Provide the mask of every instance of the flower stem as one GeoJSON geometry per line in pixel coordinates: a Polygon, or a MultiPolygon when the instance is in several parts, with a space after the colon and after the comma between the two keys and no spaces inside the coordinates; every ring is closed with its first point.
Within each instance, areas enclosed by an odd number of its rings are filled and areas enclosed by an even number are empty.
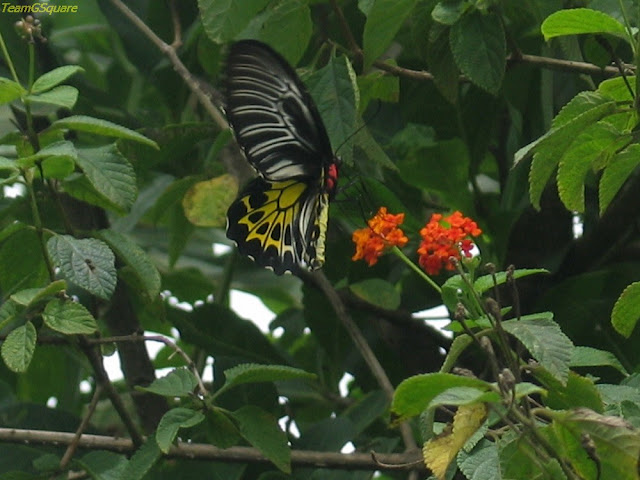
{"type": "Polygon", "coordinates": [[[10,56],[3,38],[0,33],[0,49],[1,49],[6,62],[14,81],[17,83],[20,83],[13,63],[10,56]]]}
{"type": "Polygon", "coordinates": [[[441,295],[441,289],[439,285],[409,259],[396,245],[390,250],[411,268],[420,276],[431,286],[441,295]]]}

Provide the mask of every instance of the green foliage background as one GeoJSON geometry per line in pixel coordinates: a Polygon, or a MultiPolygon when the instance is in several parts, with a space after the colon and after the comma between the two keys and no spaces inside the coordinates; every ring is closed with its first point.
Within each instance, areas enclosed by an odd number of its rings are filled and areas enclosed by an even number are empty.
{"type": "MultiPolygon", "coordinates": [[[[502,306],[516,305],[523,318],[504,327],[541,364],[532,379],[550,392],[544,401],[553,411],[584,407],[631,423],[621,448],[611,447],[613,432],[595,439],[611,449],[602,451],[597,470],[623,478],[638,478],[633,467],[617,473],[614,465],[636,465],[620,452],[639,450],[640,410],[638,307],[640,272],[636,77],[630,72],[628,87],[611,64],[612,56],[634,66],[636,47],[623,22],[637,27],[637,2],[487,1],[383,0],[127,1],[126,5],[175,52],[190,75],[188,79],[113,0],[59,0],[50,4],[79,6],[79,13],[38,16],[46,41],[28,45],[14,31],[19,15],[0,12],[0,28],[18,83],[7,62],[0,63],[0,173],[3,185],[24,184],[24,195],[0,197],[0,340],[0,427],[75,432],[97,388],[97,405],[84,432],[131,437],[139,447],[133,457],[103,450],[77,452],[70,463],[61,462],[64,449],[0,442],[0,478],[66,478],[67,469],[84,470],[91,478],[366,479],[373,473],[291,466],[291,449],[337,452],[349,441],[361,452],[404,452],[402,435],[389,425],[389,402],[314,277],[277,276],[232,253],[213,255],[211,243],[227,244],[223,222],[226,206],[250,173],[220,115],[201,102],[203,94],[219,107],[225,49],[234,39],[255,38],[270,44],[295,66],[314,97],[342,163],[339,195],[331,210],[324,274],[358,325],[394,387],[413,375],[439,371],[446,355],[485,380],[494,381],[480,351],[469,343],[454,343],[410,315],[444,303],[453,311],[464,285],[444,274],[435,280],[445,285],[442,297],[394,256],[384,256],[374,268],[352,261],[351,233],[383,204],[393,213],[405,212],[406,254],[415,261],[420,229],[433,212],[460,210],[477,221],[484,233],[478,242],[483,262],[549,271],[544,275],[519,274],[517,298],[506,287],[501,294],[502,306]],[[160,461],[177,437],[224,448],[240,445],[257,447],[271,462],[160,461]],[[276,315],[267,335],[228,308],[230,288],[256,294],[276,315]],[[113,353],[116,343],[98,344],[96,336],[130,336],[117,344],[126,379],[111,385],[102,369],[102,356],[113,353]],[[174,337],[185,358],[168,345],[152,360],[132,335],[143,330],[174,337]],[[198,371],[213,357],[214,383],[202,386],[184,365],[186,356],[198,371]],[[197,306],[190,310],[176,309],[160,292],[197,306]],[[287,415],[300,433],[278,429],[276,420],[287,415]],[[338,387],[346,372],[353,377],[345,397],[338,387]],[[167,377],[154,383],[159,368],[177,368],[167,377]],[[580,239],[573,234],[574,217],[584,226],[580,239]],[[88,394],[79,387],[84,379],[92,386],[88,394]],[[52,396],[58,406],[45,407],[52,396]]],[[[476,459],[492,459],[491,476],[482,476],[468,450],[458,456],[458,478],[568,478],[555,459],[540,468],[530,448],[507,436],[500,448],[484,439],[475,448],[476,459]]],[[[578,466],[577,478],[597,478],[595,464],[566,432],[597,432],[602,419],[579,410],[557,414],[542,436],[578,466]]],[[[421,378],[443,389],[461,386],[428,377],[415,377],[418,387],[396,401],[394,413],[410,418],[429,406],[421,378]]],[[[474,285],[482,293],[492,290],[489,276],[474,285]]],[[[407,473],[389,471],[375,478],[407,478],[407,473]]],[[[524,385],[522,395],[539,395],[541,390],[524,385]]]]}

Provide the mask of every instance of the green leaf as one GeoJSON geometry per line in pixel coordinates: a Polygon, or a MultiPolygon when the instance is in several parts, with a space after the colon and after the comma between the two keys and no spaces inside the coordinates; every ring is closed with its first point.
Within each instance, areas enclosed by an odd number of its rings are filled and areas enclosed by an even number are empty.
{"type": "Polygon", "coordinates": [[[640,455],[640,432],[618,417],[604,416],[587,409],[577,409],[572,411],[560,412],[554,412],[553,421],[558,423],[571,432],[576,439],[581,440],[585,434],[594,442],[596,451],[600,464],[600,478],[605,479],[628,480],[638,480],[637,461],[640,455]]]}
{"type": "Polygon", "coordinates": [[[463,448],[459,453],[457,459],[458,466],[467,479],[472,480],[502,480],[499,460],[498,447],[495,443],[483,438],[469,453],[463,448]]]}
{"type": "Polygon", "coordinates": [[[496,392],[467,386],[451,387],[435,396],[427,407],[431,409],[440,406],[448,405],[455,406],[467,405],[480,402],[491,403],[497,403],[501,402],[501,396],[496,392]]]}
{"type": "MultiPolygon", "coordinates": [[[[485,275],[477,278],[474,283],[474,289],[478,294],[482,294],[488,291],[494,287],[494,285],[501,285],[507,282],[507,272],[498,272],[494,275],[485,275]]],[[[517,279],[536,274],[547,274],[550,272],[545,269],[518,269],[513,272],[512,278],[517,279]]]]}
{"type": "Polygon", "coordinates": [[[625,288],[625,289],[617,300],[613,308],[611,315],[611,323],[615,330],[626,338],[629,338],[634,329],[637,322],[640,317],[640,282],[634,282],[625,288]]]}
{"type": "Polygon", "coordinates": [[[46,245],[50,256],[55,265],[60,267],[61,273],[68,281],[107,301],[115,289],[117,278],[115,266],[115,257],[113,253],[105,243],[96,239],[77,239],[68,235],[57,235],[50,238],[46,245]]]}
{"type": "Polygon", "coordinates": [[[222,392],[239,385],[248,383],[271,382],[298,379],[306,379],[311,380],[316,378],[315,374],[309,373],[303,370],[283,365],[241,364],[224,371],[226,380],[223,386],[216,392],[216,396],[222,392]]]}
{"type": "Polygon", "coordinates": [[[287,438],[285,434],[278,425],[277,419],[267,412],[255,406],[247,405],[233,412],[233,416],[238,423],[241,435],[252,445],[258,449],[277,467],[282,471],[286,473],[291,473],[291,452],[287,442],[287,438]]]}
{"type": "Polygon", "coordinates": [[[82,304],[69,300],[57,299],[52,299],[46,306],[42,316],[45,324],[52,329],[59,332],[67,335],[80,334],[88,335],[94,333],[98,328],[96,321],[91,314],[82,304]]]}
{"type": "Polygon", "coordinates": [[[22,228],[19,223],[16,230],[11,229],[8,235],[0,245],[0,288],[5,292],[11,292],[32,287],[39,288],[49,283],[49,277],[42,253],[40,239],[33,228],[22,228]],[[16,252],[28,252],[30,254],[16,255],[16,252]]]}
{"type": "Polygon", "coordinates": [[[206,432],[207,440],[212,444],[220,448],[227,448],[236,445],[240,437],[240,433],[235,425],[228,415],[226,410],[215,407],[207,411],[206,420],[206,432]]]}
{"type": "Polygon", "coordinates": [[[228,207],[236,197],[238,192],[238,184],[236,179],[231,175],[225,174],[220,176],[193,184],[185,194],[182,200],[182,204],[185,215],[190,222],[197,226],[206,227],[224,227],[226,224],[226,212],[228,207]]]}
{"type": "Polygon", "coordinates": [[[263,24],[260,33],[261,40],[272,45],[278,45],[278,50],[292,65],[296,65],[305,52],[311,38],[313,27],[310,8],[306,1],[288,1],[276,3],[274,7],[268,9],[269,14],[263,24]]]}
{"type": "MultiPolygon", "coordinates": [[[[322,68],[309,77],[307,83],[324,123],[333,146],[341,145],[354,133],[356,118],[356,95],[350,75],[346,57],[333,58],[322,68]]],[[[344,149],[343,154],[343,160],[347,163],[351,163],[350,150],[344,149]]]]}
{"type": "Polygon", "coordinates": [[[61,129],[68,129],[109,137],[115,137],[133,141],[147,145],[159,150],[159,148],[156,142],[134,131],[122,126],[109,121],[82,115],[71,116],[57,120],[49,127],[50,130],[61,129]]]}
{"type": "Polygon", "coordinates": [[[38,103],[42,103],[66,108],[70,110],[74,107],[78,97],[78,90],[74,87],[66,85],[61,85],[43,93],[26,95],[26,99],[31,102],[38,103]]]}
{"type": "Polygon", "coordinates": [[[235,38],[249,23],[252,19],[270,3],[270,0],[253,0],[249,2],[245,0],[229,0],[225,1],[211,0],[198,0],[198,5],[204,30],[208,37],[215,43],[225,43],[235,38]]]}
{"type": "Polygon", "coordinates": [[[523,317],[519,320],[511,320],[503,322],[503,328],[520,341],[536,360],[564,385],[567,380],[569,372],[569,364],[574,346],[570,339],[562,332],[558,324],[552,320],[552,313],[548,312],[523,317]]]}
{"type": "Polygon", "coordinates": [[[157,268],[147,253],[135,242],[126,236],[113,230],[101,230],[95,234],[107,244],[116,255],[120,261],[130,268],[138,280],[148,300],[154,300],[160,295],[161,283],[161,278],[157,268]]]}
{"type": "Polygon", "coordinates": [[[451,51],[458,67],[462,73],[468,76],[472,83],[496,96],[501,87],[506,65],[506,42],[502,22],[497,14],[492,13],[483,15],[479,11],[465,15],[451,27],[450,34],[451,51]]]}
{"type": "Polygon", "coordinates": [[[391,407],[392,412],[397,418],[393,419],[396,423],[420,414],[426,409],[434,398],[441,393],[449,389],[456,387],[469,387],[487,392],[492,390],[491,384],[475,378],[458,376],[446,373],[431,373],[410,377],[399,384],[395,392],[391,407]]]}
{"type": "Polygon", "coordinates": [[[10,296],[11,300],[20,305],[27,307],[31,307],[39,302],[48,298],[55,294],[65,290],[67,286],[65,280],[58,280],[49,284],[45,287],[39,288],[24,289],[10,296]]]}
{"type": "Polygon", "coordinates": [[[198,383],[196,378],[190,370],[186,368],[178,368],[173,370],[165,376],[155,380],[147,387],[135,387],[139,390],[148,392],[167,397],[185,397],[191,395],[198,383]]]}
{"type": "Polygon", "coordinates": [[[95,190],[119,207],[123,211],[129,211],[137,196],[137,189],[135,171],[131,165],[119,152],[113,144],[100,147],[90,148],[84,148],[78,151],[78,157],[76,161],[95,190]]]}
{"type": "Polygon", "coordinates": [[[545,400],[545,404],[552,409],[568,409],[580,407],[585,407],[599,412],[603,412],[603,404],[602,399],[597,387],[591,379],[582,376],[570,370],[566,384],[562,385],[552,374],[542,367],[537,367],[533,371],[535,377],[546,387],[547,393],[545,400]]]}
{"type": "Polygon", "coordinates": [[[33,356],[36,346],[37,333],[35,328],[31,322],[27,322],[11,331],[3,342],[0,350],[3,359],[7,367],[14,372],[19,373],[24,373],[28,368],[33,356]]]}
{"type": "Polygon", "coordinates": [[[142,480],[149,471],[160,458],[162,453],[155,438],[153,436],[149,436],[143,445],[133,454],[126,466],[120,478],[120,479],[135,480],[142,480]]]}
{"type": "Polygon", "coordinates": [[[375,278],[371,278],[350,285],[349,288],[356,296],[371,304],[384,309],[395,310],[400,306],[401,301],[400,294],[396,288],[390,283],[384,280],[375,278]]]}
{"type": "Polygon", "coordinates": [[[59,158],[67,158],[73,161],[77,158],[77,152],[72,142],[66,141],[59,141],[46,146],[36,153],[28,156],[18,158],[15,163],[18,166],[22,168],[30,168],[35,166],[37,160],[45,160],[50,157],[59,158]]]}
{"type": "Polygon", "coordinates": [[[377,58],[384,53],[394,38],[396,34],[401,28],[405,20],[411,13],[416,3],[416,0],[376,0],[373,5],[368,15],[364,28],[363,39],[365,68],[369,67],[377,58]]]}
{"type": "Polygon", "coordinates": [[[11,102],[27,94],[27,92],[20,84],[8,79],[9,78],[0,77],[0,105],[11,102]]]}
{"type": "Polygon", "coordinates": [[[43,74],[43,75],[36,79],[32,86],[30,93],[40,93],[49,90],[58,85],[73,75],[79,72],[85,72],[82,67],[75,65],[67,65],[65,66],[61,66],[43,74]]]}
{"type": "Polygon", "coordinates": [[[440,93],[452,104],[456,104],[458,100],[459,78],[460,72],[452,54],[450,42],[450,28],[436,23],[429,31],[429,40],[427,54],[427,59],[429,67],[429,71],[434,75],[434,82],[440,93]]]}
{"type": "Polygon", "coordinates": [[[451,371],[456,364],[459,357],[473,341],[472,337],[466,334],[462,334],[455,337],[449,348],[447,355],[440,370],[441,373],[447,373],[451,371]]]}
{"type": "Polygon", "coordinates": [[[192,427],[203,421],[205,417],[202,413],[186,408],[178,407],[170,410],[164,414],[159,423],[155,435],[157,444],[163,453],[168,453],[179,429],[192,427]]]}
{"type": "Polygon", "coordinates": [[[468,3],[464,0],[444,0],[438,2],[433,9],[431,15],[433,19],[440,24],[450,26],[458,22],[464,13],[468,8],[468,3]]]}
{"type": "Polygon", "coordinates": [[[559,196],[567,209],[583,213],[585,206],[584,190],[587,174],[595,168],[596,164],[606,164],[611,157],[620,149],[631,141],[631,134],[625,134],[607,122],[601,121],[590,126],[580,133],[561,158],[558,169],[557,180],[559,196]]]}
{"type": "Polygon", "coordinates": [[[517,151],[513,160],[517,163],[534,154],[529,177],[531,203],[536,209],[540,208],[540,200],[543,190],[565,151],[582,131],[605,116],[614,113],[617,107],[615,101],[594,92],[581,92],[570,101],[553,120],[552,127],[544,136],[517,151]]]}
{"type": "Polygon", "coordinates": [[[576,346],[573,351],[570,363],[570,367],[582,367],[605,366],[613,367],[626,376],[629,376],[628,372],[615,355],[610,352],[590,347],[580,346],[576,346]]]}
{"type": "Polygon", "coordinates": [[[600,11],[583,8],[576,8],[574,9],[560,10],[548,16],[541,25],[541,32],[543,33],[545,40],[560,36],[580,34],[600,34],[607,33],[615,35],[628,40],[624,25],[612,17],[600,11]]]}
{"type": "Polygon", "coordinates": [[[599,183],[599,205],[600,215],[604,214],[607,208],[617,193],[636,168],[640,162],[640,145],[634,143],[614,156],[605,169],[599,183]]]}
{"type": "Polygon", "coordinates": [[[127,466],[127,460],[124,455],[112,452],[98,450],[90,452],[75,461],[84,468],[82,469],[94,479],[99,480],[117,480],[131,477],[124,477],[122,476],[127,466]]]}
{"type": "Polygon", "coordinates": [[[632,102],[635,94],[635,88],[636,76],[626,76],[624,77],[620,76],[603,80],[598,86],[597,91],[603,95],[611,98],[619,102],[632,102]]]}

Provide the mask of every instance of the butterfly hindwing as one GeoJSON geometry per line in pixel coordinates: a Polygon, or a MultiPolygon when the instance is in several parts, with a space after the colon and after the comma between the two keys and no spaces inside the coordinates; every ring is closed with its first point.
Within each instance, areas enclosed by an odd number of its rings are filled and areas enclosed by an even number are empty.
{"type": "Polygon", "coordinates": [[[275,274],[320,268],[324,262],[324,254],[329,202],[337,180],[337,167],[325,127],[311,97],[291,66],[277,53],[266,45],[256,41],[245,40],[232,44],[227,62],[226,99],[225,112],[241,148],[260,176],[250,183],[228,210],[227,237],[235,241],[240,252],[251,257],[260,265],[274,269],[275,274]]]}
{"type": "Polygon", "coordinates": [[[324,261],[324,236],[328,206],[328,194],[317,193],[314,188],[302,182],[291,180],[283,182],[270,182],[260,178],[255,178],[228,210],[228,221],[227,236],[236,242],[240,252],[253,258],[259,265],[271,268],[277,275],[288,271],[296,273],[300,267],[308,269],[318,268],[324,261]]]}

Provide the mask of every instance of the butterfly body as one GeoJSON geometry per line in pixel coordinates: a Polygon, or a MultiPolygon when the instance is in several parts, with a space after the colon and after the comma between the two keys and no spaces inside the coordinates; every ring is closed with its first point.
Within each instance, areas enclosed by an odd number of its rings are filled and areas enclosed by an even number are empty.
{"type": "Polygon", "coordinates": [[[245,40],[232,45],[227,62],[226,113],[241,148],[259,176],[251,181],[228,210],[227,237],[235,241],[240,252],[251,257],[260,265],[273,269],[276,274],[287,272],[297,273],[300,269],[313,270],[321,267],[324,262],[324,255],[329,203],[335,192],[338,175],[338,167],[324,125],[311,97],[293,69],[283,58],[268,46],[257,41],[245,40]]]}

